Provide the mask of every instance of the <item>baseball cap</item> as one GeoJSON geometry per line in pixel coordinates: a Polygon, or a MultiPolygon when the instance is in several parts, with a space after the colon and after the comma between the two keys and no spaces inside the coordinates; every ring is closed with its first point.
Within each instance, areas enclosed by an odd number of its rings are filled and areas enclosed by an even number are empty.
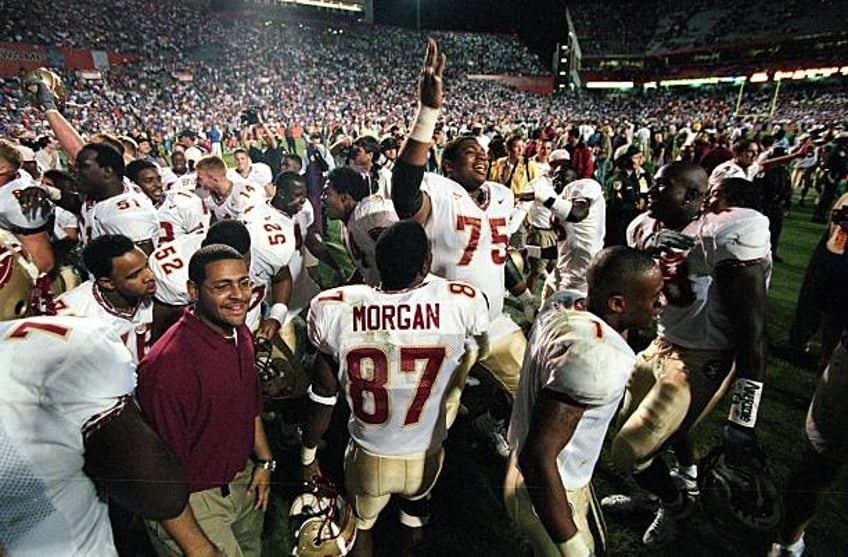
{"type": "Polygon", "coordinates": [[[193,130],[189,129],[184,129],[179,133],[178,138],[179,139],[185,137],[193,139],[197,137],[197,135],[193,130]]]}
{"type": "Polygon", "coordinates": [[[552,151],[548,161],[551,163],[559,161],[570,161],[570,156],[569,152],[565,149],[557,149],[552,151]]]}

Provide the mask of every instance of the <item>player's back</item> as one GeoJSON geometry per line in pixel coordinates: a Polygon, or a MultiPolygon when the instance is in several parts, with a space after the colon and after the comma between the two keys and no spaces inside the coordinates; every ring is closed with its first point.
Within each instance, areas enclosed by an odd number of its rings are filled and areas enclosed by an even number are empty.
{"type": "Polygon", "coordinates": [[[0,323],[0,477],[0,544],[10,555],[65,555],[69,556],[116,555],[106,505],[98,499],[95,486],[83,473],[84,438],[129,401],[135,385],[134,367],[128,352],[107,325],[93,319],[73,317],[35,317],[0,323]]]}
{"type": "Polygon", "coordinates": [[[364,285],[356,285],[329,290],[312,302],[309,317],[309,335],[313,343],[340,363],[339,378],[352,411],[349,427],[352,437],[365,449],[379,455],[414,455],[441,446],[447,431],[445,396],[458,369],[465,363],[466,345],[469,338],[486,332],[488,325],[487,308],[480,291],[467,284],[433,277],[416,287],[396,292],[386,292],[364,285]]]}

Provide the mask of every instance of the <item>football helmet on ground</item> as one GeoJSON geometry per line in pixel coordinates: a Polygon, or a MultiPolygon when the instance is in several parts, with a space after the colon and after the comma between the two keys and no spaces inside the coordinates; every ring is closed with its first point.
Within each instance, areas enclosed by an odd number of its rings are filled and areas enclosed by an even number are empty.
{"type": "Polygon", "coordinates": [[[708,517],[720,531],[737,540],[756,544],[770,540],[781,521],[783,507],[780,494],[766,467],[764,453],[755,445],[750,447],[741,455],[738,450],[730,451],[725,444],[715,448],[701,461],[698,482],[700,493],[699,500],[708,517]]]}
{"type": "Polygon", "coordinates": [[[313,482],[307,485],[307,490],[294,498],[289,513],[289,530],[294,536],[292,555],[299,557],[326,557],[347,555],[354,545],[357,531],[355,517],[350,507],[328,479],[316,477],[313,482]]]}

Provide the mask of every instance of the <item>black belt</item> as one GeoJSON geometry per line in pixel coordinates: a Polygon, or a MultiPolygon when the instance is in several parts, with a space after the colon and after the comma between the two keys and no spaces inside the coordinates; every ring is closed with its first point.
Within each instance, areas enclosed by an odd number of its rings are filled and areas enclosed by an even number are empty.
{"type": "Polygon", "coordinates": [[[224,485],[220,487],[220,492],[222,497],[228,497],[230,494],[230,490],[229,485],[224,485]]]}

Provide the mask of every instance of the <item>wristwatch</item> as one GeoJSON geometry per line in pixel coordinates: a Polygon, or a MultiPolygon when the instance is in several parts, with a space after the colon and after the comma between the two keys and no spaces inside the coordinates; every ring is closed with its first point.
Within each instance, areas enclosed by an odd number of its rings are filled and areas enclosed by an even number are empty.
{"type": "Polygon", "coordinates": [[[267,470],[271,472],[274,472],[277,466],[276,461],[272,459],[268,460],[257,459],[255,463],[257,467],[267,470]]]}

